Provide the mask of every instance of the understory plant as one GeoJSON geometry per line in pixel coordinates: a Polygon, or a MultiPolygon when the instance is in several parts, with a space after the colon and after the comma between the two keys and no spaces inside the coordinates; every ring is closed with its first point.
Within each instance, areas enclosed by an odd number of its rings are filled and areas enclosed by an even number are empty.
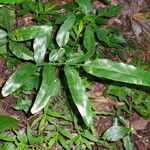
{"type": "MultiPolygon", "coordinates": [[[[97,51],[100,51],[103,46],[115,51],[126,45],[127,43],[120,35],[116,28],[107,26],[107,20],[112,17],[116,16],[121,9],[121,6],[113,6],[102,9],[98,9],[91,5],[91,0],[78,0],[73,4],[69,4],[62,6],[56,6],[52,3],[46,3],[27,0],[4,0],[0,2],[0,54],[4,56],[6,60],[15,58],[19,64],[15,72],[7,80],[2,89],[2,95],[5,97],[17,93],[21,91],[27,94],[34,89],[37,93],[30,111],[33,114],[37,113],[45,108],[50,101],[53,101],[63,90],[68,99],[70,106],[78,115],[82,120],[78,119],[78,122],[83,122],[85,129],[93,127],[93,112],[91,108],[92,107],[84,85],[81,76],[83,74],[91,75],[102,79],[111,80],[118,82],[123,82],[129,84],[133,84],[150,87],[150,72],[136,67],[135,66],[117,62],[96,56],[97,51]],[[20,17],[24,18],[25,15],[31,13],[31,23],[17,24],[20,17]]],[[[131,131],[129,128],[123,127],[119,127],[119,132],[123,130],[124,134],[119,137],[119,139],[131,131]]],[[[105,131],[104,138],[105,140],[109,136],[109,132],[105,131]]],[[[114,125],[113,129],[117,127],[114,125]]],[[[23,109],[27,112],[26,108],[23,109]]]]}

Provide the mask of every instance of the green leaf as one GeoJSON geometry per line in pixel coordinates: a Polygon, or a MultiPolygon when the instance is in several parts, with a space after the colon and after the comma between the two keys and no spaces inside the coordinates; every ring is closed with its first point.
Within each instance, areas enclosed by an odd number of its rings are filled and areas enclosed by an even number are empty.
{"type": "Polygon", "coordinates": [[[61,144],[66,150],[70,150],[69,146],[66,144],[66,141],[62,136],[58,135],[58,139],[61,144]]]}
{"type": "Polygon", "coordinates": [[[52,27],[50,26],[45,25],[41,26],[32,25],[30,26],[19,28],[9,33],[9,37],[14,41],[24,41],[29,40],[42,36],[46,34],[51,33],[52,29],[52,27]]]}
{"type": "Polygon", "coordinates": [[[7,35],[7,34],[4,30],[0,29],[0,39],[2,39],[6,37],[7,35]]]}
{"type": "Polygon", "coordinates": [[[10,41],[9,43],[9,47],[12,53],[19,58],[26,60],[33,60],[33,52],[31,51],[26,47],[22,44],[20,43],[10,41]]]}
{"type": "Polygon", "coordinates": [[[33,145],[35,142],[36,144],[36,141],[32,134],[32,131],[30,126],[28,124],[27,127],[27,136],[30,144],[33,145]]]}
{"type": "Polygon", "coordinates": [[[92,27],[90,26],[92,25],[88,25],[85,30],[84,39],[84,47],[88,50],[93,49],[93,48],[95,44],[94,32],[92,27]]]}
{"type": "Polygon", "coordinates": [[[7,42],[7,38],[2,38],[4,39],[0,39],[0,46],[2,46],[6,44],[7,42]]]}
{"type": "Polygon", "coordinates": [[[131,139],[129,135],[125,136],[123,139],[123,143],[126,150],[134,150],[133,143],[132,144],[131,139]]]}
{"type": "MultiPolygon", "coordinates": [[[[1,8],[0,9],[0,26],[4,28],[9,30],[12,29],[13,26],[15,22],[15,14],[14,10],[8,9],[10,8],[3,7],[1,8]]],[[[1,4],[2,0],[0,2],[1,4]]]]}
{"type": "Polygon", "coordinates": [[[50,62],[54,62],[60,59],[65,53],[65,49],[62,48],[57,51],[58,50],[52,50],[49,56],[49,60],[50,62]]]}
{"type": "Polygon", "coordinates": [[[65,61],[69,64],[73,64],[80,63],[84,61],[86,61],[94,55],[94,50],[93,49],[89,49],[91,50],[87,50],[89,51],[83,55],[78,56],[74,56],[66,60],[68,61],[65,61]]]}
{"type": "Polygon", "coordinates": [[[108,38],[108,33],[107,29],[101,28],[97,28],[99,27],[94,26],[94,29],[97,35],[98,39],[98,40],[103,42],[109,46],[111,45],[110,40],[109,36],[108,38]]]}
{"type": "Polygon", "coordinates": [[[10,130],[16,128],[16,127],[19,123],[19,121],[14,118],[8,116],[2,115],[0,115],[0,133],[6,131],[6,130],[10,130]]]}
{"type": "Polygon", "coordinates": [[[84,67],[85,71],[86,71],[91,74],[98,77],[110,79],[116,81],[124,82],[129,83],[135,84],[139,85],[150,86],[150,72],[137,68],[131,65],[123,64],[125,63],[120,63],[113,61],[112,61],[105,59],[97,59],[93,61],[89,61],[85,63],[83,67],[84,67]]]}
{"type": "Polygon", "coordinates": [[[0,3],[4,3],[11,4],[20,3],[24,0],[1,0],[0,3]]]}
{"type": "Polygon", "coordinates": [[[73,100],[81,115],[86,125],[88,126],[92,125],[93,120],[92,119],[92,113],[91,108],[88,97],[87,95],[81,79],[79,76],[78,72],[73,68],[67,65],[66,65],[64,69],[65,70],[65,74],[67,78],[67,80],[69,87],[73,100]]]}
{"type": "Polygon", "coordinates": [[[107,129],[105,133],[103,134],[102,138],[105,140],[113,141],[117,141],[121,139],[131,131],[131,130],[132,129],[121,126],[112,126],[111,128],[107,129]]]}
{"type": "Polygon", "coordinates": [[[75,22],[75,18],[76,19],[74,15],[72,15],[68,17],[61,26],[57,34],[56,39],[57,43],[59,46],[60,47],[61,47],[67,44],[67,43],[69,39],[70,31],[72,28],[75,22]]]}
{"type": "Polygon", "coordinates": [[[66,129],[58,128],[58,130],[61,134],[69,139],[72,139],[73,137],[73,136],[70,131],[66,129]]]}
{"type": "Polygon", "coordinates": [[[105,16],[108,17],[115,17],[122,8],[122,6],[114,6],[110,7],[107,11],[107,12],[105,16]]]}
{"type": "Polygon", "coordinates": [[[12,74],[6,82],[3,88],[2,89],[2,94],[4,97],[7,96],[15,91],[19,88],[24,84],[25,84],[27,79],[33,74],[34,74],[36,70],[36,66],[30,63],[29,63],[22,65],[19,69],[12,74]]]}
{"type": "Polygon", "coordinates": [[[6,141],[9,142],[15,142],[15,139],[11,137],[6,136],[2,134],[0,134],[0,140],[6,141]]]}
{"type": "Polygon", "coordinates": [[[54,67],[50,64],[49,64],[45,66],[43,70],[43,78],[41,86],[36,98],[35,102],[31,110],[32,115],[33,114],[43,109],[46,105],[50,99],[51,98],[57,95],[60,89],[60,82],[56,76],[55,67],[54,67]]]}
{"type": "Polygon", "coordinates": [[[33,45],[34,51],[34,58],[35,62],[39,64],[39,63],[43,62],[46,52],[50,39],[50,38],[49,34],[46,34],[40,37],[37,37],[34,41],[33,45]]]}
{"type": "Polygon", "coordinates": [[[93,142],[97,142],[99,140],[96,138],[97,137],[92,134],[87,130],[85,130],[85,131],[81,133],[83,137],[84,137],[93,142]]]}

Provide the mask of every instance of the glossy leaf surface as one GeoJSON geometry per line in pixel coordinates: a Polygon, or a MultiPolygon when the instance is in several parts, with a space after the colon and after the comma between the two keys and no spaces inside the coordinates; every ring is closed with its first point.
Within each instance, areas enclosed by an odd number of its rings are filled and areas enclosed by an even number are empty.
{"type": "Polygon", "coordinates": [[[7,35],[7,34],[4,30],[0,29],[0,39],[2,39],[6,37],[7,35]]]}
{"type": "Polygon", "coordinates": [[[33,52],[31,51],[26,47],[22,44],[15,42],[9,42],[9,47],[12,53],[19,58],[26,60],[33,60],[33,52]]]}
{"type": "Polygon", "coordinates": [[[93,49],[93,48],[95,44],[94,32],[92,27],[90,26],[92,25],[88,25],[85,30],[84,39],[84,47],[88,50],[93,49]]]}
{"type": "Polygon", "coordinates": [[[94,50],[90,49],[88,52],[83,55],[77,56],[72,57],[66,60],[68,61],[65,61],[69,64],[82,63],[80,62],[86,61],[93,56],[94,52],[94,50]]]}
{"type": "Polygon", "coordinates": [[[65,67],[65,75],[66,75],[69,88],[74,102],[80,113],[86,125],[89,126],[92,124],[92,114],[91,107],[89,103],[89,100],[84,87],[81,79],[77,71],[73,68],[67,65],[65,67]]]}
{"type": "MultiPolygon", "coordinates": [[[[15,20],[15,14],[14,10],[8,9],[10,8],[3,7],[1,8],[0,9],[0,26],[4,28],[9,30],[13,27],[15,20]]],[[[1,0],[0,2],[1,4],[1,0]]]]}
{"type": "Polygon", "coordinates": [[[105,133],[103,134],[102,138],[106,140],[113,141],[118,141],[119,140],[129,133],[131,130],[132,129],[121,126],[112,126],[111,128],[107,129],[105,133]]]}
{"type": "Polygon", "coordinates": [[[131,65],[123,64],[125,63],[120,63],[113,61],[112,61],[105,59],[97,59],[93,61],[89,61],[84,64],[84,69],[89,73],[95,76],[109,79],[122,82],[130,83],[139,85],[150,86],[150,72],[148,71],[142,70],[131,65]]]}
{"type": "Polygon", "coordinates": [[[32,112],[33,114],[43,109],[46,105],[50,99],[51,98],[57,95],[60,89],[60,82],[56,76],[55,67],[50,64],[49,64],[45,66],[43,70],[43,78],[41,86],[36,98],[36,99],[33,106],[31,110],[31,114],[32,112]]]}
{"type": "Polygon", "coordinates": [[[33,45],[34,51],[34,59],[36,63],[39,63],[43,62],[45,54],[46,54],[46,49],[47,51],[48,44],[50,37],[48,36],[51,36],[46,34],[40,37],[37,37],[34,41],[33,45]]]}
{"type": "Polygon", "coordinates": [[[30,26],[19,28],[11,32],[10,31],[9,37],[14,41],[24,41],[29,40],[42,36],[46,34],[51,33],[52,29],[52,27],[50,26],[45,25],[41,26],[32,25],[30,26]]]}
{"type": "Polygon", "coordinates": [[[126,150],[134,150],[134,147],[132,142],[131,141],[131,137],[128,135],[123,138],[123,143],[126,150]]]}
{"type": "Polygon", "coordinates": [[[75,22],[75,17],[76,16],[72,15],[68,17],[61,26],[57,34],[56,39],[57,43],[59,46],[60,47],[64,46],[68,42],[70,33],[69,31],[71,30],[75,22]]]}
{"type": "Polygon", "coordinates": [[[28,63],[21,66],[21,67],[12,74],[6,82],[3,88],[2,89],[2,94],[4,97],[7,96],[15,91],[22,86],[31,75],[35,73],[36,69],[36,66],[30,63],[28,63]]]}
{"type": "Polygon", "coordinates": [[[50,62],[54,62],[60,59],[65,53],[65,49],[61,49],[63,48],[59,49],[58,51],[56,50],[52,50],[49,56],[49,60],[50,62]]]}

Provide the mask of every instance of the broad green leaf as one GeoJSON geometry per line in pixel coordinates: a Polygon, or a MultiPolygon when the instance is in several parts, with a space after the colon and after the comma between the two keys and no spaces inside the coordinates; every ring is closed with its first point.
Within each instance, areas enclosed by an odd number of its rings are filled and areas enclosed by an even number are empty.
{"type": "Polygon", "coordinates": [[[92,11],[94,7],[87,2],[78,2],[78,3],[83,14],[86,15],[91,11],[92,11]]]}
{"type": "Polygon", "coordinates": [[[75,18],[76,19],[74,15],[72,15],[68,17],[61,26],[57,34],[56,39],[57,43],[59,46],[60,47],[64,46],[65,44],[66,46],[66,42],[67,43],[69,39],[70,31],[72,28],[75,22],[75,18]]]}
{"type": "Polygon", "coordinates": [[[126,150],[134,150],[133,143],[132,144],[131,139],[129,135],[125,136],[123,139],[123,143],[126,150]]]}
{"type": "Polygon", "coordinates": [[[102,138],[105,140],[113,141],[117,141],[121,139],[131,131],[131,130],[132,129],[121,126],[112,126],[111,128],[107,129],[105,133],[103,134],[102,138]]]}
{"type": "Polygon", "coordinates": [[[99,27],[94,26],[94,29],[97,35],[98,39],[98,40],[103,42],[109,46],[111,45],[109,35],[108,37],[108,33],[107,29],[101,28],[97,28],[99,27]]]}
{"type": "Polygon", "coordinates": [[[32,25],[30,26],[19,28],[9,33],[9,37],[14,41],[24,41],[29,40],[42,36],[46,34],[51,33],[52,29],[52,27],[50,26],[45,25],[41,26],[32,25]]]}
{"type": "Polygon", "coordinates": [[[122,6],[114,6],[110,7],[107,11],[107,12],[105,16],[108,17],[115,17],[122,8],[122,6]]]}
{"type": "Polygon", "coordinates": [[[6,37],[7,35],[7,34],[4,30],[0,29],[0,39],[2,39],[6,37]]]}
{"type": "Polygon", "coordinates": [[[7,38],[2,38],[4,39],[0,39],[0,46],[2,46],[6,44],[7,42],[7,38]]]}
{"type": "Polygon", "coordinates": [[[60,59],[65,53],[65,49],[62,48],[57,51],[58,50],[52,50],[49,56],[49,60],[50,62],[54,62],[60,59]]]}
{"type": "Polygon", "coordinates": [[[45,56],[49,41],[50,41],[50,35],[48,34],[46,34],[40,37],[37,37],[34,41],[33,45],[34,51],[34,58],[35,62],[39,64],[39,63],[43,62],[45,56]]]}
{"type": "Polygon", "coordinates": [[[86,125],[88,126],[92,125],[93,120],[92,119],[92,113],[91,108],[88,97],[87,95],[81,79],[77,71],[73,68],[67,65],[66,65],[64,69],[65,69],[65,74],[67,78],[67,80],[69,87],[73,100],[81,115],[86,125]]]}
{"type": "MultiPolygon", "coordinates": [[[[10,8],[3,7],[1,8],[0,9],[0,26],[4,28],[9,30],[12,29],[13,26],[15,22],[15,14],[14,10],[8,9],[10,8]]],[[[1,4],[1,0],[0,2],[1,4]]]]}
{"type": "Polygon", "coordinates": [[[19,123],[19,121],[14,118],[8,116],[2,115],[0,115],[0,133],[5,131],[8,130],[14,129],[19,123]]]}
{"type": "Polygon", "coordinates": [[[36,66],[30,63],[28,63],[21,66],[21,67],[12,74],[6,82],[3,88],[2,89],[2,95],[5,97],[12,93],[22,86],[22,85],[26,83],[26,81],[31,75],[35,73],[36,70],[36,66]]]}
{"type": "Polygon", "coordinates": [[[94,50],[93,49],[89,49],[91,50],[87,50],[89,51],[83,55],[77,56],[72,57],[66,60],[68,61],[65,61],[69,64],[73,64],[80,63],[84,61],[86,61],[93,56],[94,52],[94,50]]]}
{"type": "Polygon", "coordinates": [[[4,3],[11,4],[20,3],[24,0],[0,0],[0,3],[4,3]]]}
{"type": "Polygon", "coordinates": [[[112,61],[105,59],[97,59],[93,61],[89,61],[84,64],[84,66],[83,66],[86,71],[91,74],[98,77],[110,79],[116,81],[124,82],[129,83],[135,84],[139,85],[150,86],[150,72],[148,71],[143,70],[135,67],[136,66],[128,65],[123,63],[119,63],[114,61],[112,61]]]}
{"type": "Polygon", "coordinates": [[[13,42],[10,41],[9,43],[9,47],[12,53],[19,58],[26,60],[33,60],[33,52],[31,51],[26,47],[22,44],[21,43],[13,42]]]}
{"type": "Polygon", "coordinates": [[[32,115],[33,114],[43,109],[46,105],[50,99],[51,98],[57,95],[60,89],[60,82],[56,76],[55,67],[54,67],[50,64],[49,64],[45,66],[43,70],[43,78],[41,86],[36,98],[36,99],[33,106],[31,110],[32,115]]]}
{"type": "Polygon", "coordinates": [[[90,26],[92,25],[88,25],[85,30],[84,39],[84,47],[88,50],[94,49],[93,48],[95,44],[94,33],[94,32],[92,27],[90,26]]]}

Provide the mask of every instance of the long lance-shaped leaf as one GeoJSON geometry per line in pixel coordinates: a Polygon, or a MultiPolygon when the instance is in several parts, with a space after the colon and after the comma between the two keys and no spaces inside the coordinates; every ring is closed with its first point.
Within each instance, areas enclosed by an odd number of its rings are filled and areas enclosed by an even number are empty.
{"type": "Polygon", "coordinates": [[[19,28],[9,33],[9,37],[14,41],[24,41],[33,39],[44,35],[51,32],[52,31],[52,27],[50,26],[45,25],[41,26],[38,26],[32,25],[30,26],[19,28]]]}
{"type": "Polygon", "coordinates": [[[92,112],[88,97],[87,95],[81,79],[77,71],[73,68],[67,65],[65,67],[65,74],[67,78],[67,80],[69,87],[73,100],[81,115],[86,125],[89,126],[91,125],[93,121],[92,120],[92,112]]]}
{"type": "Polygon", "coordinates": [[[58,93],[60,89],[60,82],[58,78],[56,76],[56,72],[55,67],[50,64],[49,64],[45,66],[43,70],[43,79],[40,89],[38,93],[34,104],[31,110],[32,115],[33,114],[43,109],[46,105],[50,99],[52,97],[56,96],[58,93]]]}
{"type": "Polygon", "coordinates": [[[10,40],[9,45],[9,47],[12,53],[19,58],[26,60],[33,60],[33,52],[28,49],[28,48],[21,44],[16,42],[11,42],[10,40]]]}
{"type": "Polygon", "coordinates": [[[88,25],[85,30],[84,39],[84,47],[88,50],[94,49],[93,48],[95,43],[94,32],[92,27],[90,26],[92,25],[88,25]]]}
{"type": "Polygon", "coordinates": [[[34,64],[28,63],[23,65],[19,68],[19,69],[12,74],[6,82],[3,88],[2,89],[2,94],[4,97],[7,96],[15,91],[23,85],[30,76],[36,72],[36,66],[34,64]]]}
{"type": "Polygon", "coordinates": [[[61,47],[65,45],[67,44],[65,43],[67,43],[69,39],[70,31],[72,28],[75,22],[75,17],[76,16],[72,15],[71,16],[67,18],[61,26],[57,34],[56,38],[57,44],[58,42],[59,47],[61,47]]]}
{"type": "Polygon", "coordinates": [[[40,37],[37,37],[34,41],[33,45],[34,51],[34,58],[35,62],[39,64],[39,63],[43,62],[46,52],[50,38],[50,34],[49,36],[50,32],[49,34],[46,34],[40,37]]]}
{"type": "Polygon", "coordinates": [[[20,3],[24,0],[0,0],[0,3],[4,3],[11,4],[20,3]]]}
{"type": "Polygon", "coordinates": [[[95,76],[110,79],[116,81],[124,82],[129,83],[135,84],[139,85],[150,86],[150,72],[148,71],[142,70],[134,66],[116,62],[105,59],[97,59],[93,61],[89,61],[84,64],[84,69],[89,73],[95,76]]]}

